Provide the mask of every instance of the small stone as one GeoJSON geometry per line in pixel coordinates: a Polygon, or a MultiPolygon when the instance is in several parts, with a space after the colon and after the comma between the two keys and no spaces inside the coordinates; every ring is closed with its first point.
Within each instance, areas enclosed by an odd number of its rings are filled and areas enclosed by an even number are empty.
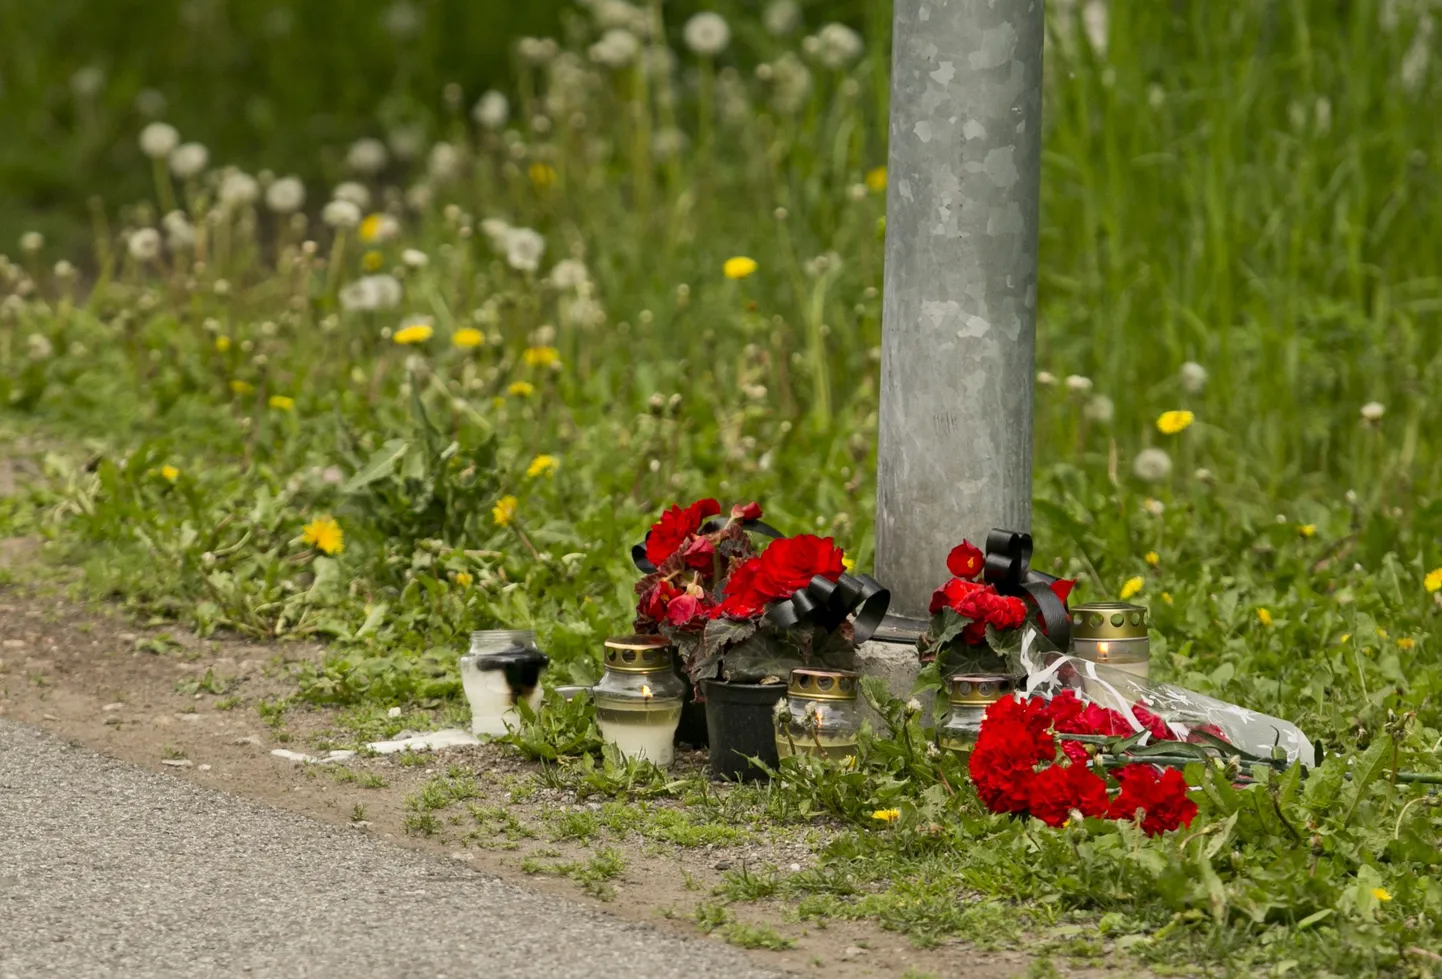
{"type": "Polygon", "coordinates": [[[134,642],[139,638],[135,633],[123,632],[118,635],[118,639],[125,642],[134,642]]]}
{"type": "Polygon", "coordinates": [[[107,712],[117,711],[123,709],[125,705],[121,702],[112,702],[102,706],[102,711],[107,712]]]}
{"type": "Polygon", "coordinates": [[[263,742],[258,736],[252,735],[235,740],[232,744],[239,745],[245,745],[262,746],[263,742]]]}
{"type": "Polygon", "coordinates": [[[369,829],[371,825],[371,821],[361,820],[350,823],[349,825],[352,829],[361,830],[363,831],[369,829]]]}
{"type": "Polygon", "coordinates": [[[789,870],[794,873],[800,872],[802,868],[800,863],[793,863],[789,865],[789,870]]]}
{"type": "Polygon", "coordinates": [[[210,771],[212,768],[212,766],[208,764],[201,764],[198,768],[199,771],[210,771]]]}
{"type": "Polygon", "coordinates": [[[50,714],[42,714],[43,720],[54,722],[58,722],[59,718],[57,716],[50,714]]]}
{"type": "Polygon", "coordinates": [[[464,852],[454,852],[450,855],[453,860],[467,862],[475,860],[475,854],[464,852]]]}
{"type": "Polygon", "coordinates": [[[397,706],[394,706],[389,709],[387,714],[388,718],[394,719],[400,717],[402,713],[401,708],[397,706]]]}
{"type": "Polygon", "coordinates": [[[182,768],[192,767],[193,762],[187,759],[163,759],[161,762],[162,765],[173,767],[182,768]]]}
{"type": "Polygon", "coordinates": [[[723,860],[716,863],[714,869],[724,871],[730,869],[732,865],[731,860],[723,860]]]}
{"type": "Polygon", "coordinates": [[[0,646],[10,649],[19,649],[24,648],[27,644],[25,640],[21,639],[8,639],[0,642],[0,646]]]}
{"type": "Polygon", "coordinates": [[[852,958],[864,954],[865,950],[858,946],[848,946],[842,953],[844,958],[852,958]]]}

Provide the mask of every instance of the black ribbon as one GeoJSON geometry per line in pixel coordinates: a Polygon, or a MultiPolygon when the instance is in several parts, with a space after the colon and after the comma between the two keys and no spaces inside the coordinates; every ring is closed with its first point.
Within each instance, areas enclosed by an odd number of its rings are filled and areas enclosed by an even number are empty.
{"type": "MultiPolygon", "coordinates": [[[[780,629],[790,629],[806,624],[834,632],[854,611],[853,630],[855,643],[859,645],[872,637],[880,626],[889,606],[890,592],[868,575],[842,574],[836,582],[818,575],[789,598],[768,604],[765,618],[780,629]]],[[[767,523],[756,519],[741,521],[743,530],[776,539],[786,536],[767,523]]],[[[645,575],[659,570],[646,556],[646,545],[644,541],[631,548],[633,563],[645,575]]],[[[699,533],[711,533],[724,527],[729,518],[718,516],[707,520],[699,529],[699,533]]]]}
{"type": "Polygon", "coordinates": [[[1050,587],[1059,578],[1029,568],[1034,544],[1029,534],[993,528],[987,535],[983,579],[1001,594],[1029,600],[1039,613],[1048,638],[1057,648],[1065,650],[1069,647],[1071,625],[1070,614],[1066,605],[1050,587]]]}

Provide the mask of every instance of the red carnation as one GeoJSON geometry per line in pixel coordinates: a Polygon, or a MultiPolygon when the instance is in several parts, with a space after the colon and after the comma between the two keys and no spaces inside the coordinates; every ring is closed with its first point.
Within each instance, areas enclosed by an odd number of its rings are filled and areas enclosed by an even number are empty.
{"type": "Polygon", "coordinates": [[[1038,771],[1031,781],[1029,788],[1028,812],[1049,825],[1057,828],[1066,822],[1072,810],[1080,811],[1084,817],[1103,818],[1108,812],[1109,799],[1106,782],[1083,764],[1075,764],[1065,767],[1055,764],[1038,771]]]}
{"type": "Polygon", "coordinates": [[[1161,717],[1151,712],[1139,704],[1134,704],[1131,709],[1132,713],[1151,734],[1155,738],[1159,740],[1180,740],[1161,717]]]}
{"type": "Polygon", "coordinates": [[[1045,706],[1042,702],[1005,697],[989,706],[983,719],[977,742],[969,761],[969,771],[981,801],[994,812],[1027,812],[1035,764],[1050,761],[1055,757],[1055,740],[1049,732],[1045,706]]]}
{"type": "Polygon", "coordinates": [[[669,602],[666,609],[665,619],[670,625],[680,628],[700,628],[709,616],[709,611],[704,600],[689,594],[683,594],[669,602]]]}
{"type": "Polygon", "coordinates": [[[813,577],[819,575],[833,581],[837,580],[844,571],[843,551],[835,545],[832,538],[819,538],[812,535],[799,535],[794,537],[778,539],[770,544],[761,556],[761,565],[757,571],[754,586],[756,592],[770,600],[786,599],[809,584],[813,577]]]}
{"type": "Polygon", "coordinates": [[[724,616],[732,618],[745,619],[757,617],[765,611],[768,599],[757,591],[757,576],[762,566],[762,558],[754,557],[740,564],[731,572],[727,580],[722,603],[714,608],[711,613],[713,618],[724,616]]]}
{"type": "Polygon", "coordinates": [[[1111,804],[1107,815],[1115,820],[1136,819],[1138,811],[1142,812],[1141,827],[1148,835],[1155,835],[1189,825],[1197,812],[1197,805],[1188,797],[1186,780],[1180,771],[1172,768],[1157,769],[1151,765],[1136,764],[1126,766],[1113,773],[1121,785],[1121,791],[1111,804]]]}
{"type": "Polygon", "coordinates": [[[762,515],[762,507],[755,501],[745,504],[737,504],[732,506],[731,513],[731,519],[739,521],[752,521],[760,519],[762,515]]]}
{"type": "Polygon", "coordinates": [[[645,542],[646,558],[658,568],[679,549],[691,535],[696,533],[707,518],[720,514],[720,504],[715,500],[710,498],[697,501],[684,509],[678,505],[674,505],[662,513],[661,519],[652,526],[645,542]]]}
{"type": "Polygon", "coordinates": [[[964,541],[952,549],[947,558],[947,568],[955,577],[971,580],[976,578],[981,572],[983,568],[984,557],[982,551],[968,541],[964,541]]]}

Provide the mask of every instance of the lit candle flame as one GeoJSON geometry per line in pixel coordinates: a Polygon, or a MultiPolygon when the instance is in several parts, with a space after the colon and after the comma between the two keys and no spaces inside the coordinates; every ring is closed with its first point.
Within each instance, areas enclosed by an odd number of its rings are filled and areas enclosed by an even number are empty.
{"type": "Polygon", "coordinates": [[[1109,643],[1105,641],[1102,641],[1097,643],[1097,656],[1099,661],[1104,661],[1108,659],[1109,643]]]}
{"type": "Polygon", "coordinates": [[[649,685],[642,683],[641,690],[642,696],[647,700],[652,699],[652,692],[649,685]]]}

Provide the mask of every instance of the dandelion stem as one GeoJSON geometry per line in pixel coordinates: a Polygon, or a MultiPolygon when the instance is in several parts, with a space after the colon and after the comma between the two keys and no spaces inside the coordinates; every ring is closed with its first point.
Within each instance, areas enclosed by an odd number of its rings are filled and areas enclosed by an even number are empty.
{"type": "Polygon", "coordinates": [[[327,296],[334,296],[336,291],[346,245],[346,235],[344,227],[336,231],[328,264],[326,292],[327,296]]]}
{"type": "Polygon", "coordinates": [[[176,202],[167,164],[163,157],[152,160],[152,166],[156,188],[162,216],[176,210],[176,202]]]}

